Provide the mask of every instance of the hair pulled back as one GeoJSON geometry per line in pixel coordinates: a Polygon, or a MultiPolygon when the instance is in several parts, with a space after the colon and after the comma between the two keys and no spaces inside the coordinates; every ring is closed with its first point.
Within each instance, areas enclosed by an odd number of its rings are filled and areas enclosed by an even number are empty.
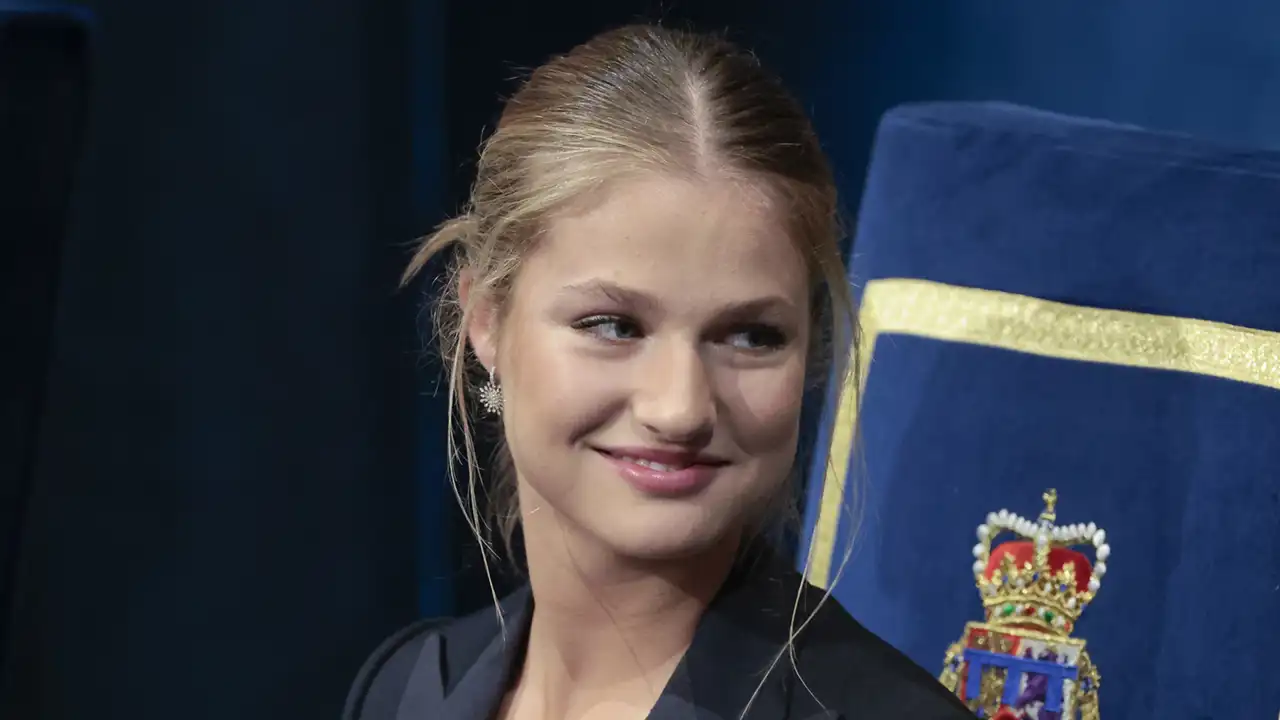
{"type": "Polygon", "coordinates": [[[803,256],[811,278],[815,346],[810,353],[819,377],[831,359],[845,372],[855,334],[850,293],[839,249],[841,230],[836,187],[827,161],[804,110],[753,55],[720,38],[655,26],[633,25],[606,32],[537,68],[506,104],[496,128],[482,145],[469,201],[462,214],[443,223],[419,245],[402,279],[407,283],[434,257],[446,250],[453,251],[446,281],[435,308],[436,333],[448,379],[450,472],[456,493],[473,531],[490,552],[491,529],[496,527],[508,548],[520,518],[510,468],[501,471],[488,494],[494,523],[487,522],[481,508],[473,417],[476,382],[484,378],[484,370],[468,355],[465,328],[478,296],[483,295],[501,312],[522,260],[541,236],[554,213],[586,199],[621,177],[648,172],[694,177],[729,177],[756,184],[783,210],[789,237],[803,256]],[[459,437],[467,475],[464,492],[454,469],[459,437]],[[459,281],[465,276],[471,289],[466,306],[459,299],[459,281]]]}

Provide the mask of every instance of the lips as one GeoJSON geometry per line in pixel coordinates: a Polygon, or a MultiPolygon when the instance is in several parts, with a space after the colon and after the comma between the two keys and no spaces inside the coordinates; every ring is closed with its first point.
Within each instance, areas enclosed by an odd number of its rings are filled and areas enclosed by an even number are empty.
{"type": "Polygon", "coordinates": [[[693,462],[662,463],[638,457],[623,455],[614,455],[613,457],[623,461],[632,463],[655,470],[662,472],[670,472],[685,469],[696,463],[693,462]]]}
{"type": "Polygon", "coordinates": [[[677,451],[651,448],[595,448],[599,452],[612,458],[632,463],[660,471],[672,471],[685,469],[697,465],[715,467],[728,464],[726,460],[706,453],[677,451]]]}
{"type": "Polygon", "coordinates": [[[595,449],[616,468],[622,478],[634,487],[647,495],[672,497],[693,494],[708,486],[718,476],[720,468],[729,463],[724,459],[702,453],[681,452],[644,448],[620,448],[604,449],[595,449]]]}

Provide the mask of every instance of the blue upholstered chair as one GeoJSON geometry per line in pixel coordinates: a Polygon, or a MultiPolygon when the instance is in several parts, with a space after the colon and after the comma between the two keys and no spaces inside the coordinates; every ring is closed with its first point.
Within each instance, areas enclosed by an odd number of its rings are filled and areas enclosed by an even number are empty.
{"type": "MultiPolygon", "coordinates": [[[[827,409],[841,418],[812,473],[806,523],[812,545],[809,574],[874,631],[944,676],[944,656],[970,623],[987,619],[983,599],[1005,591],[994,587],[981,597],[976,580],[1002,559],[974,534],[1014,525],[1034,544],[1047,489],[1056,489],[1056,530],[1048,529],[1050,547],[1071,536],[1097,568],[1096,530],[1105,529],[1105,574],[1069,637],[1082,640],[1101,675],[1101,716],[1109,719],[1268,718],[1280,713],[1280,153],[1218,148],[1193,139],[1000,104],[927,104],[893,109],[880,125],[857,228],[851,274],[862,301],[864,385],[859,407],[847,391],[827,409]],[[854,416],[861,426],[863,452],[850,454],[854,416]]],[[[996,620],[1015,604],[987,603],[996,620]]],[[[1045,608],[1027,602],[1029,616],[1045,608]]]]}

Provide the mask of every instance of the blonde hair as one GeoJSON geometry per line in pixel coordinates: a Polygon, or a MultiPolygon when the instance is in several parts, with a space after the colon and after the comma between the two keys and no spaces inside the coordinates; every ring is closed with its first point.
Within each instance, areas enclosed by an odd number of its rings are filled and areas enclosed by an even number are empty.
{"type": "MultiPolygon", "coordinates": [[[[483,372],[467,356],[465,327],[481,294],[500,311],[523,258],[545,229],[549,216],[621,177],[647,171],[703,177],[717,173],[748,181],[767,191],[785,214],[789,235],[807,264],[813,290],[813,370],[818,380],[827,374],[826,360],[836,363],[835,381],[842,382],[856,360],[853,303],[840,252],[842,229],[836,187],[830,168],[804,110],[754,56],[719,38],[655,26],[633,25],[606,32],[537,68],[506,105],[496,128],[481,147],[469,203],[462,214],[441,224],[418,248],[404,274],[405,283],[445,249],[455,252],[435,314],[437,337],[448,377],[450,457],[457,458],[459,436],[467,474],[464,494],[452,462],[449,469],[457,498],[487,553],[492,553],[490,525],[481,513],[476,444],[473,431],[474,383],[483,372]],[[459,282],[465,276],[471,288],[465,307],[459,300],[459,282]]],[[[497,528],[509,551],[519,517],[512,472],[499,472],[489,498],[497,528]]]]}

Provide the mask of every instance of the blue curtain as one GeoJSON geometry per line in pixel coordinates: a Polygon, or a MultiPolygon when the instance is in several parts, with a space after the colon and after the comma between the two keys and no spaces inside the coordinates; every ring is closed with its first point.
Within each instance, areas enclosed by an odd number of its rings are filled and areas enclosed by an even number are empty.
{"type": "MultiPolygon", "coordinates": [[[[5,355],[9,370],[0,385],[4,411],[0,415],[0,619],[9,617],[26,520],[25,508],[34,482],[36,440],[42,419],[67,220],[66,214],[83,142],[90,79],[88,58],[92,18],[82,11],[57,8],[34,10],[0,3],[0,217],[5,241],[0,247],[0,320],[6,334],[5,355]]],[[[0,622],[0,669],[4,664],[8,628],[0,622]]]]}
{"type": "MultiPolygon", "coordinates": [[[[7,718],[335,718],[356,669],[376,644],[422,609],[415,572],[415,452],[416,302],[393,291],[415,225],[413,191],[430,194],[430,180],[413,174],[413,109],[427,116],[432,97],[410,97],[410,4],[402,2],[264,0],[232,3],[85,2],[97,17],[88,129],[64,251],[48,384],[9,617],[0,716],[7,718]]],[[[413,48],[421,67],[439,66],[439,43],[413,48]]]]}
{"type": "Polygon", "coordinates": [[[1030,3],[1007,0],[980,2],[909,0],[819,0],[798,5],[791,20],[794,42],[783,58],[792,79],[812,108],[822,136],[836,160],[851,210],[855,210],[876,124],[885,110],[904,102],[946,100],[1002,100],[1069,114],[1132,123],[1155,129],[1177,131],[1247,147],[1280,147],[1280,44],[1275,42],[1275,28],[1280,27],[1280,5],[1266,0],[1227,0],[1221,3],[1180,0],[1051,1],[1030,3]]]}
{"type": "MultiPolygon", "coordinates": [[[[455,509],[453,494],[447,484],[447,397],[427,312],[418,313],[411,331],[417,339],[418,367],[413,387],[416,401],[414,426],[416,455],[414,466],[415,509],[415,544],[418,610],[421,617],[442,617],[454,613],[455,541],[452,520],[455,509]]],[[[409,84],[412,131],[411,201],[412,219],[410,235],[405,240],[428,233],[447,211],[444,200],[446,168],[445,45],[445,5],[437,0],[409,0],[409,84]]],[[[410,302],[425,306],[438,268],[433,267],[405,291],[410,302]]]]}

